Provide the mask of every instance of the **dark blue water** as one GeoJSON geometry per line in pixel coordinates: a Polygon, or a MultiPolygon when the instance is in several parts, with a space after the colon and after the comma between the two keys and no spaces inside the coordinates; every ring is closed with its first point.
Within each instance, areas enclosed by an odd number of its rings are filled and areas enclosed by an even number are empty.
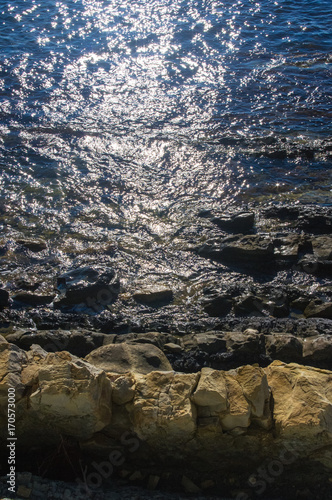
{"type": "Polygon", "coordinates": [[[59,241],[67,237],[75,249],[89,238],[96,242],[109,239],[146,238],[150,235],[160,241],[191,220],[198,209],[259,200],[293,200],[329,203],[331,196],[332,36],[332,5],[330,0],[289,0],[203,1],[157,0],[123,1],[71,0],[65,1],[1,0],[0,116],[1,222],[6,239],[20,234],[41,235],[59,241]]]}

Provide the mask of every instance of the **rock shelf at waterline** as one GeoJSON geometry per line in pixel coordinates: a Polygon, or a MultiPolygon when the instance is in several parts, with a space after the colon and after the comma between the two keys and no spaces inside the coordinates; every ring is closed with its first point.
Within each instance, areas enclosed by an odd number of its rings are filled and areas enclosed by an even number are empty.
{"type": "MultiPolygon", "coordinates": [[[[59,478],[69,470],[78,490],[94,491],[111,481],[113,475],[127,483],[138,484],[152,490],[158,487],[190,493],[221,495],[239,499],[249,498],[252,492],[258,492],[258,479],[265,470],[265,489],[272,488],[268,498],[294,498],[301,490],[315,487],[323,500],[328,499],[330,490],[332,435],[331,411],[332,405],[332,371],[277,361],[264,368],[248,364],[229,371],[204,368],[197,373],[182,373],[171,370],[162,352],[153,345],[136,355],[136,364],[129,368],[123,365],[124,354],[114,354],[111,346],[98,348],[83,360],[67,352],[48,353],[36,345],[25,351],[3,340],[0,345],[1,375],[1,439],[5,440],[6,401],[8,386],[16,387],[16,428],[18,463],[35,473],[38,467],[45,475],[54,476],[55,464],[59,478]],[[314,483],[319,476],[319,484],[314,483]]],[[[133,354],[127,350],[128,359],[133,354]]]]}

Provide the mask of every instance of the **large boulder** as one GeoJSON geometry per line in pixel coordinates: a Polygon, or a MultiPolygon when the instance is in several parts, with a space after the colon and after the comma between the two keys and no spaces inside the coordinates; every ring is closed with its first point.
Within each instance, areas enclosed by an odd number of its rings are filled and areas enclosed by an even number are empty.
{"type": "Polygon", "coordinates": [[[112,344],[100,347],[86,356],[85,360],[91,364],[107,372],[120,373],[134,372],[144,374],[154,371],[172,371],[172,367],[163,352],[157,347],[151,344],[122,344],[112,344]]]}

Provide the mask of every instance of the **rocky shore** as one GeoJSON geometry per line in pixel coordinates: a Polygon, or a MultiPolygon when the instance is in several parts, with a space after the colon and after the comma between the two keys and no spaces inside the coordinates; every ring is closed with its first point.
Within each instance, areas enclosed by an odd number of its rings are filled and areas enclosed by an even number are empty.
{"type": "Polygon", "coordinates": [[[201,209],[188,224],[176,230],[171,239],[143,249],[109,243],[59,255],[59,242],[22,235],[1,243],[2,279],[0,293],[0,381],[2,444],[2,476],[6,474],[7,387],[16,387],[17,466],[20,473],[20,498],[41,498],[39,490],[48,498],[181,498],[189,495],[194,498],[331,499],[332,484],[332,243],[332,208],[295,204],[290,205],[272,204],[220,210],[201,209]],[[164,260],[152,263],[156,271],[147,273],[149,257],[162,252],[164,260]],[[56,492],[60,480],[68,482],[67,493],[56,492]],[[171,271],[161,272],[166,264],[171,271]]]}

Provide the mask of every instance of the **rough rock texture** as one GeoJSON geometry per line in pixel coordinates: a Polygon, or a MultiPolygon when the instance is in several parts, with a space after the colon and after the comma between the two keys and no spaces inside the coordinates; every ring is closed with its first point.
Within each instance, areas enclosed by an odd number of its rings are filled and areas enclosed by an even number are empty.
{"type": "Polygon", "coordinates": [[[104,372],[65,351],[57,353],[48,354],[38,346],[34,346],[30,352],[26,353],[12,344],[0,344],[0,362],[2,379],[0,384],[1,408],[5,407],[7,387],[15,387],[17,400],[16,430],[23,443],[41,434],[45,440],[56,441],[61,433],[81,439],[87,438],[103,428],[108,424],[111,418],[111,383],[104,372]]]}
{"type": "MultiPolygon", "coordinates": [[[[328,481],[332,471],[332,372],[291,363],[274,362],[264,369],[258,366],[245,365],[233,370],[226,371],[204,368],[198,373],[188,374],[171,371],[153,371],[146,374],[130,371],[123,373],[106,372],[66,352],[46,353],[39,345],[26,352],[11,344],[2,341],[0,345],[0,403],[1,439],[6,441],[7,391],[9,386],[16,386],[16,430],[18,451],[23,458],[31,447],[41,453],[45,447],[71,441],[85,458],[93,455],[95,464],[105,463],[111,457],[128,457],[124,469],[135,478],[145,478],[148,470],[150,484],[155,484],[164,473],[177,475],[179,470],[187,472],[180,477],[180,484],[189,492],[205,484],[212,485],[217,492],[226,491],[235,498],[250,477],[265,463],[269,466],[272,457],[284,455],[292,450],[294,466],[300,470],[303,465],[320,474],[320,482],[328,481]]],[[[118,459],[119,467],[125,462],[118,459]]],[[[287,491],[287,473],[285,481],[287,491]]]]}
{"type": "Polygon", "coordinates": [[[164,354],[159,348],[151,344],[112,344],[101,347],[91,352],[85,359],[90,363],[105,371],[119,373],[125,373],[129,371],[133,371],[145,374],[156,370],[165,371],[172,370],[172,367],[164,354]]]}

